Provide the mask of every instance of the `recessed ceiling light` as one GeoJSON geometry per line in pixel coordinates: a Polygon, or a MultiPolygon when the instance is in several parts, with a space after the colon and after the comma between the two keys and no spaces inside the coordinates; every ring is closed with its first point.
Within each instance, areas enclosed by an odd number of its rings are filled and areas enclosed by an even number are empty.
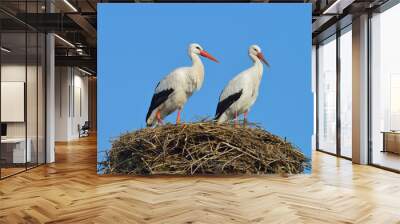
{"type": "Polygon", "coordinates": [[[56,34],[53,35],[68,45],[73,48],[75,48],[75,45],[68,41],[62,37],[56,34]]]}
{"type": "Polygon", "coordinates": [[[90,76],[94,75],[93,74],[85,70],[78,67],[78,70],[84,73],[85,74],[89,75],[90,76]]]}
{"type": "Polygon", "coordinates": [[[63,0],[65,4],[67,4],[74,12],[78,12],[78,10],[67,0],[63,0]]]}
{"type": "Polygon", "coordinates": [[[348,6],[352,4],[355,0],[337,0],[327,8],[322,14],[326,15],[327,14],[341,14],[343,13],[343,9],[347,8],[348,6]]]}
{"type": "Polygon", "coordinates": [[[12,51],[4,47],[1,47],[1,49],[0,47],[1,51],[8,53],[9,53],[12,51]]]}

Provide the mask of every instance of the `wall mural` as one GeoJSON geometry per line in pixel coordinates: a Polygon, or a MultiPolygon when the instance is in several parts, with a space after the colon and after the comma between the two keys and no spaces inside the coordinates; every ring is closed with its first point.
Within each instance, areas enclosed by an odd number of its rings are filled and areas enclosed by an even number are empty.
{"type": "Polygon", "coordinates": [[[287,174],[310,173],[311,140],[313,125],[313,99],[311,88],[311,4],[111,4],[99,4],[98,11],[98,162],[98,174],[160,175],[168,174],[189,175],[276,174],[287,174]]]}

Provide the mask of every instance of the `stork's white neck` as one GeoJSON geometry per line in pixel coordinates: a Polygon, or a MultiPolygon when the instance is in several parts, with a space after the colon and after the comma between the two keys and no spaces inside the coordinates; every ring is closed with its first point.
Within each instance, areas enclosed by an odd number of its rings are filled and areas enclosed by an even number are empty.
{"type": "Polygon", "coordinates": [[[256,70],[257,71],[256,73],[259,79],[261,80],[263,72],[263,65],[261,61],[257,56],[251,54],[249,55],[250,57],[253,61],[253,66],[256,70]]]}
{"type": "Polygon", "coordinates": [[[202,62],[200,58],[197,54],[193,53],[190,54],[190,55],[192,62],[192,68],[196,69],[199,72],[203,72],[204,74],[204,67],[202,62]]]}
{"type": "Polygon", "coordinates": [[[195,87],[197,90],[201,88],[204,78],[204,66],[199,56],[200,55],[198,55],[194,53],[190,53],[190,55],[192,62],[192,73],[189,75],[192,75],[195,81],[196,86],[195,87]]]}

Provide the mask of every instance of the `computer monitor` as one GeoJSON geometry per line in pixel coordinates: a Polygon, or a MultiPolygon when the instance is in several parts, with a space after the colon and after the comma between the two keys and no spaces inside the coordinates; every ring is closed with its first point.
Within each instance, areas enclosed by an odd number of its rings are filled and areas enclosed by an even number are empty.
{"type": "Polygon", "coordinates": [[[3,137],[7,136],[7,124],[5,123],[1,123],[1,135],[2,137],[5,136],[3,137]]]}

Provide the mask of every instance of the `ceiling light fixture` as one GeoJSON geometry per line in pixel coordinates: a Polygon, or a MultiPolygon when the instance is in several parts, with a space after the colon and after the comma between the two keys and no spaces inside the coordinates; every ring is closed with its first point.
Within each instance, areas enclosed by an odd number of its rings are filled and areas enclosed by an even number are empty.
{"type": "Polygon", "coordinates": [[[340,1],[341,0],[337,0],[325,10],[324,11],[322,14],[330,14],[333,9],[336,9],[337,6],[340,1]]]}
{"type": "Polygon", "coordinates": [[[7,53],[10,53],[12,51],[4,47],[1,47],[1,49],[0,47],[1,51],[3,51],[7,53]]]}
{"type": "Polygon", "coordinates": [[[324,15],[331,14],[336,14],[336,15],[344,13],[343,12],[343,10],[353,3],[356,0],[337,0],[325,10],[324,11],[322,14],[324,15]]]}
{"type": "Polygon", "coordinates": [[[63,0],[65,4],[67,4],[74,12],[78,12],[78,10],[67,0],[63,0]]]}
{"type": "Polygon", "coordinates": [[[53,35],[68,45],[73,48],[75,48],[75,45],[68,41],[62,37],[56,34],[53,35]]]}
{"type": "Polygon", "coordinates": [[[83,69],[78,67],[78,70],[90,76],[94,75],[93,74],[83,69]]]}

